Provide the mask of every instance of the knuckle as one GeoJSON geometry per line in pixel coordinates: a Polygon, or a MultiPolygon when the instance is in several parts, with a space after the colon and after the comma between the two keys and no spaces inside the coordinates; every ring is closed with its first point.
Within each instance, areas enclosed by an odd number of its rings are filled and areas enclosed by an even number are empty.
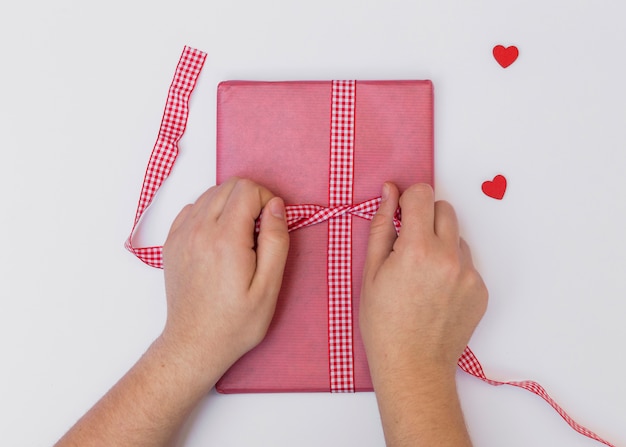
{"type": "Polygon", "coordinates": [[[225,181],[218,185],[216,185],[216,189],[220,189],[233,187],[237,185],[237,184],[241,179],[240,177],[236,176],[232,176],[225,180],[225,181]]]}
{"type": "Polygon", "coordinates": [[[463,266],[461,261],[458,255],[451,251],[446,251],[438,257],[439,267],[446,277],[453,279],[459,278],[463,276],[463,266]]]}
{"type": "Polygon", "coordinates": [[[398,239],[396,246],[394,246],[394,250],[398,251],[410,264],[421,264],[425,262],[435,262],[435,257],[431,256],[432,251],[428,244],[424,242],[415,242],[407,243],[407,241],[403,239],[398,239]]]}
{"type": "Polygon", "coordinates": [[[205,247],[209,249],[215,253],[218,257],[223,257],[232,252],[233,245],[230,237],[226,234],[222,232],[217,234],[212,238],[208,238],[203,234],[197,234],[197,242],[199,247],[205,247]]]}
{"type": "Polygon", "coordinates": [[[236,187],[244,191],[245,192],[251,191],[258,188],[258,185],[251,180],[243,178],[237,178],[236,183],[236,187]]]}
{"type": "Polygon", "coordinates": [[[203,232],[199,231],[196,227],[189,233],[187,240],[187,245],[186,249],[192,253],[199,250],[203,250],[206,248],[207,240],[203,232]]]}
{"type": "Polygon", "coordinates": [[[209,226],[202,220],[198,219],[191,223],[186,229],[184,239],[185,249],[192,253],[207,253],[221,248],[221,245],[225,245],[228,243],[228,239],[227,235],[220,231],[219,226],[209,226]]]}
{"type": "Polygon", "coordinates": [[[464,273],[462,280],[464,286],[468,289],[473,290],[480,291],[481,287],[481,281],[480,277],[475,270],[471,269],[467,269],[464,273]]]}
{"type": "Polygon", "coordinates": [[[487,304],[489,296],[488,290],[482,278],[478,272],[474,269],[470,269],[467,273],[464,278],[463,284],[466,290],[470,291],[483,313],[486,309],[487,304]]]}
{"type": "Polygon", "coordinates": [[[284,245],[289,243],[289,236],[287,232],[282,230],[276,229],[266,231],[264,235],[264,239],[274,244],[279,245],[284,245]]]}
{"type": "Polygon", "coordinates": [[[453,250],[444,249],[441,245],[425,240],[418,243],[413,243],[403,249],[405,255],[409,263],[423,266],[433,273],[434,277],[438,278],[443,281],[456,283],[463,279],[464,271],[464,267],[458,254],[453,250]]]}
{"type": "Polygon", "coordinates": [[[379,212],[375,214],[370,224],[370,234],[376,234],[383,231],[387,229],[387,227],[390,223],[391,217],[379,211],[379,212]]]}

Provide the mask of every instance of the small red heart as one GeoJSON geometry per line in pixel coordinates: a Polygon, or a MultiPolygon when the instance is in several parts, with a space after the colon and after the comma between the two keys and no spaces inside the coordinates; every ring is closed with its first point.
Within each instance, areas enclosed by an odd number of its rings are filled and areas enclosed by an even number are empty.
{"type": "Polygon", "coordinates": [[[482,190],[484,194],[490,197],[498,200],[502,199],[505,193],[507,185],[507,179],[502,175],[496,175],[492,181],[486,181],[482,183],[482,190]]]}
{"type": "Polygon", "coordinates": [[[513,46],[505,47],[501,45],[498,45],[493,48],[493,55],[497,62],[504,68],[506,68],[516,61],[519,55],[519,51],[517,47],[513,46]]]}

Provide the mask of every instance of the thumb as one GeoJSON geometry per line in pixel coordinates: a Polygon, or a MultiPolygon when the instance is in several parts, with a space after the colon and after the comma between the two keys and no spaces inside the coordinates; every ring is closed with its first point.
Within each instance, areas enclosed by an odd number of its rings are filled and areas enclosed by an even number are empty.
{"type": "Polygon", "coordinates": [[[364,275],[367,276],[378,270],[378,269],[387,258],[391,252],[397,236],[393,222],[393,218],[399,203],[399,192],[396,185],[388,182],[383,185],[382,202],[370,225],[370,231],[367,254],[364,270],[364,275]]]}
{"type": "Polygon", "coordinates": [[[280,289],[289,247],[289,238],[285,214],[285,206],[283,200],[278,197],[274,197],[267,203],[262,212],[259,235],[257,241],[257,264],[256,271],[251,284],[251,290],[260,296],[271,296],[275,299],[278,295],[280,289]]]}

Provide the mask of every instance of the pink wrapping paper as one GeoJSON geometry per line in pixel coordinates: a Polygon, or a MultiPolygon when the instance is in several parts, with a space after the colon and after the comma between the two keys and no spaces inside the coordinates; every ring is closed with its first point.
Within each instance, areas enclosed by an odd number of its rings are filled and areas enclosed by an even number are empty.
{"type": "MultiPolygon", "coordinates": [[[[316,204],[328,207],[331,100],[331,82],[254,82],[232,81],[220,83],[218,89],[217,130],[217,182],[221,183],[232,176],[249,178],[265,186],[285,200],[286,204],[316,204]]],[[[327,252],[328,240],[328,222],[290,232],[291,244],[282,287],[274,317],[265,340],[233,365],[216,385],[218,391],[224,393],[251,392],[329,391],[327,252]]],[[[403,190],[417,181],[433,184],[433,97],[431,81],[357,81],[356,88],[354,158],[354,204],[379,196],[383,181],[393,181],[403,190]]],[[[372,391],[372,386],[358,323],[361,277],[367,245],[369,222],[353,216],[352,258],[354,361],[355,391],[372,391]]]]}

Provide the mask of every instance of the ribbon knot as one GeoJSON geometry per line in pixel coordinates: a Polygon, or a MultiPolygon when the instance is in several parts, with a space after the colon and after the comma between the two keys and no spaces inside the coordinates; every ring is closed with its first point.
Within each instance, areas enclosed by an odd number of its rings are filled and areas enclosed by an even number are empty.
{"type": "MultiPolygon", "coordinates": [[[[351,215],[359,217],[371,221],[379,208],[382,198],[378,197],[353,205],[342,205],[334,207],[326,207],[314,204],[288,205],[284,208],[289,232],[305,227],[321,223],[340,216],[351,215]]],[[[398,209],[394,216],[394,225],[398,233],[401,227],[400,216],[400,209],[398,209]]],[[[259,232],[260,218],[256,223],[256,231],[259,232]]]]}

